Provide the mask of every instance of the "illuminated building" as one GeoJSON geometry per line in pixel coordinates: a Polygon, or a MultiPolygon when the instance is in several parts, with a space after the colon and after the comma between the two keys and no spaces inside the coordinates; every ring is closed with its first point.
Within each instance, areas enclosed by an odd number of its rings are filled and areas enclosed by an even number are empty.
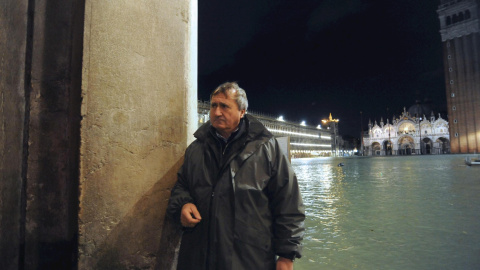
{"type": "Polygon", "coordinates": [[[439,115],[436,119],[432,111],[428,120],[424,114],[413,116],[411,115],[412,109],[416,109],[416,104],[407,111],[405,107],[402,115],[398,118],[393,117],[391,124],[388,119],[385,124],[382,118],[379,125],[375,120],[374,125],[369,120],[369,129],[368,136],[364,136],[365,154],[370,156],[375,155],[415,155],[446,154],[450,153],[450,138],[448,128],[448,122],[439,115]]]}
{"type": "Polygon", "coordinates": [[[450,121],[451,149],[451,153],[467,153],[480,152],[480,23],[479,19],[480,13],[480,0],[442,0],[437,12],[439,16],[444,56],[444,66],[446,82],[446,91],[449,120],[450,121]]]}

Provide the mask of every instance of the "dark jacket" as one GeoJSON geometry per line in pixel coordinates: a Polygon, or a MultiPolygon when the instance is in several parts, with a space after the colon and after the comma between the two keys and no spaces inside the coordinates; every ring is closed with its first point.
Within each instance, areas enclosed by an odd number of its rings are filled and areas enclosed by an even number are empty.
{"type": "Polygon", "coordinates": [[[202,221],[192,229],[185,230],[182,239],[177,269],[275,269],[275,255],[301,257],[301,242],[304,232],[304,207],[299,190],[296,177],[287,158],[282,152],[275,138],[260,122],[247,114],[240,130],[233,140],[223,147],[209,122],[200,127],[195,134],[196,139],[186,150],[184,163],[178,173],[178,180],[172,191],[167,211],[179,223],[181,207],[187,203],[194,203],[202,216],[202,221]]]}

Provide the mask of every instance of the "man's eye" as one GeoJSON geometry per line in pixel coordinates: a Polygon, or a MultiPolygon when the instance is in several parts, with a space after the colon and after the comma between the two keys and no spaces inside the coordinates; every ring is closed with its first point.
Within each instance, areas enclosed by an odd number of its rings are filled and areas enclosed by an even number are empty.
{"type": "Polygon", "coordinates": [[[224,109],[229,107],[225,104],[221,104],[221,107],[224,109]]]}

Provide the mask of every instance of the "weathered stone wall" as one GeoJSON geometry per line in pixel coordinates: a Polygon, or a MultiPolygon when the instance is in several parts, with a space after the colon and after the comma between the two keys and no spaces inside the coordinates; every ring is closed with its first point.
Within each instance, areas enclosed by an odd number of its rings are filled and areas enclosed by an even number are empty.
{"type": "Polygon", "coordinates": [[[25,115],[25,93],[24,88],[25,80],[25,59],[27,31],[27,0],[6,0],[0,2],[0,133],[0,269],[11,270],[17,270],[21,243],[21,207],[23,152],[23,139],[25,115]]]}
{"type": "Polygon", "coordinates": [[[168,269],[172,266],[174,248],[178,242],[178,235],[170,221],[165,218],[165,208],[184,151],[196,126],[196,1],[182,0],[122,1],[48,0],[5,0],[0,2],[0,269],[168,269]]]}
{"type": "Polygon", "coordinates": [[[83,1],[44,0],[16,1],[1,1],[0,30],[1,74],[1,135],[0,228],[0,269],[70,269],[76,266],[78,223],[78,202],[80,111],[81,67],[83,32],[83,1]]]}
{"type": "Polygon", "coordinates": [[[87,0],[85,7],[85,20],[82,89],[83,102],[82,106],[80,176],[80,228],[79,269],[154,269],[167,269],[171,265],[173,249],[178,239],[169,223],[164,226],[166,204],[186,147],[192,130],[196,125],[196,46],[195,42],[196,24],[196,1],[182,0],[126,1],[99,1],[87,0]]]}
{"type": "Polygon", "coordinates": [[[25,256],[24,261],[26,269],[68,269],[75,267],[77,256],[78,218],[79,150],[81,88],[81,69],[83,30],[83,2],[72,0],[38,0],[29,2],[32,24],[32,36],[31,55],[27,55],[31,60],[31,75],[29,100],[28,147],[26,182],[25,245],[25,256]]]}

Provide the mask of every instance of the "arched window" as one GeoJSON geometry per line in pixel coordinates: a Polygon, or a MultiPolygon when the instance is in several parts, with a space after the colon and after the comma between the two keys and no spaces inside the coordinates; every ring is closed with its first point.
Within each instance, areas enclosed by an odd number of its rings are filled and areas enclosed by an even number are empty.
{"type": "Polygon", "coordinates": [[[465,13],[465,19],[467,20],[471,18],[471,14],[469,10],[466,10],[465,13]]]}
{"type": "Polygon", "coordinates": [[[451,24],[452,23],[451,18],[450,16],[447,16],[446,20],[446,24],[447,26],[451,24]]]}
{"type": "Polygon", "coordinates": [[[452,17],[452,23],[456,23],[460,20],[458,20],[458,15],[456,14],[455,13],[452,17]]]}

